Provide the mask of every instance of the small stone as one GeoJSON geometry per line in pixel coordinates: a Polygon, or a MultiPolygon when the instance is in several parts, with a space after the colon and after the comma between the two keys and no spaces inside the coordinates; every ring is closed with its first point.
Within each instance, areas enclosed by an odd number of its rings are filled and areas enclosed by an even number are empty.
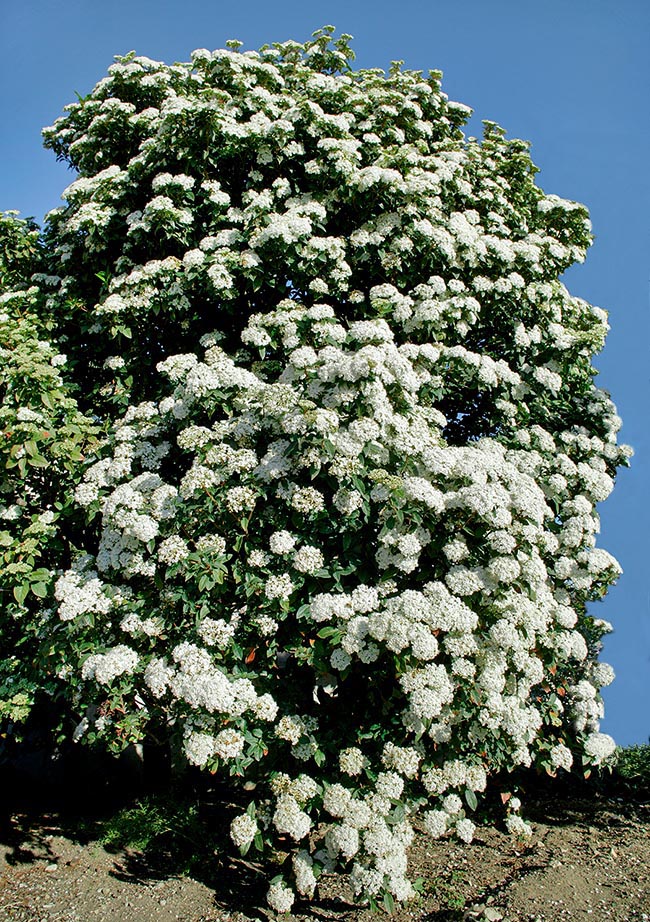
{"type": "Polygon", "coordinates": [[[500,920],[503,920],[503,913],[499,910],[493,907],[486,907],[483,913],[485,919],[489,922],[500,922],[500,920]]]}

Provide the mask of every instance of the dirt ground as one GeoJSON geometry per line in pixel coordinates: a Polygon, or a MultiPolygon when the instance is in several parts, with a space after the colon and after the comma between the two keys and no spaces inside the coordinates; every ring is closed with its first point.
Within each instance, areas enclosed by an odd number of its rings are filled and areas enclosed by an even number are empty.
{"type": "MultiPolygon", "coordinates": [[[[555,792],[551,785],[527,800],[526,816],[533,823],[534,837],[525,846],[494,828],[480,828],[473,844],[417,839],[411,852],[413,877],[424,877],[424,893],[419,901],[397,909],[393,922],[563,922],[584,922],[650,920],[650,799],[648,792],[568,790],[555,792]]],[[[216,863],[213,876],[208,882],[205,874],[180,875],[168,858],[128,851],[109,852],[89,835],[78,835],[70,818],[59,812],[5,812],[0,829],[0,919],[16,922],[90,922],[97,919],[123,922],[240,922],[267,918],[263,892],[246,862],[216,863]]],[[[387,917],[350,905],[336,879],[328,879],[314,903],[297,905],[293,917],[301,922],[368,922],[387,917]]]]}

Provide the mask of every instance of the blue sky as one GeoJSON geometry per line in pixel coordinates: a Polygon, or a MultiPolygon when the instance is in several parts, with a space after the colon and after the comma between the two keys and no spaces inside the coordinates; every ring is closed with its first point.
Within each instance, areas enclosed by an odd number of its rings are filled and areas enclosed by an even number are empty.
{"type": "Polygon", "coordinates": [[[40,133],[78,93],[86,94],[105,73],[114,55],[132,50],[168,62],[187,59],[192,48],[221,48],[229,38],[240,38],[248,49],[290,38],[303,39],[328,22],[353,35],[358,67],[387,67],[392,59],[404,60],[408,68],[444,70],[443,88],[450,97],[475,109],[468,133],[480,135],[482,118],[499,122],[510,136],[530,140],[540,186],[546,191],[583,202],[590,209],[596,240],[584,265],[572,268],[564,278],[572,292],[609,311],[612,328],[606,349],[596,360],[599,385],[610,391],[624,421],[622,439],[636,448],[631,470],[621,472],[614,494],[602,507],[601,544],[617,557],[624,569],[623,578],[594,612],[615,624],[603,658],[614,666],[618,679],[605,693],[606,717],[602,728],[623,744],[647,741],[650,734],[650,514],[648,412],[650,393],[650,326],[648,306],[649,169],[650,5],[646,0],[409,0],[389,3],[382,0],[273,0],[252,0],[239,4],[217,0],[65,0],[1,0],[0,13],[0,210],[14,208],[37,219],[59,203],[61,191],[72,179],[67,169],[41,148],[40,133]]]}

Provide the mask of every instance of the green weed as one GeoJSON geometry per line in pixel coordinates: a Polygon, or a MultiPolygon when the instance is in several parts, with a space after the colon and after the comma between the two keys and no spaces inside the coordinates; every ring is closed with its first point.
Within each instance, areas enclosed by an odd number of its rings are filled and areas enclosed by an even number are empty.
{"type": "Polygon", "coordinates": [[[439,903],[441,908],[453,912],[459,912],[465,908],[467,900],[462,892],[467,882],[465,874],[461,869],[451,869],[442,876],[431,882],[428,889],[430,893],[439,903]]]}

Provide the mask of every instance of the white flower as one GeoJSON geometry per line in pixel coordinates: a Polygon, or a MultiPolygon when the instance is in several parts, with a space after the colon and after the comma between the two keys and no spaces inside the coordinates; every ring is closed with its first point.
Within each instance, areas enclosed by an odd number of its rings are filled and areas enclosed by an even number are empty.
{"type": "Polygon", "coordinates": [[[93,654],[84,661],[81,674],[83,679],[93,679],[101,684],[108,684],[120,675],[133,673],[139,662],[139,656],[133,649],[125,645],[117,645],[103,654],[93,654]]]}
{"type": "Polygon", "coordinates": [[[296,488],[291,497],[291,506],[298,511],[308,515],[317,513],[324,509],[325,504],[323,496],[319,491],[312,487],[296,488]]]}
{"type": "Polygon", "coordinates": [[[344,515],[350,515],[363,506],[363,498],[358,491],[341,488],[335,494],[333,500],[334,506],[344,515]]]}
{"type": "Polygon", "coordinates": [[[280,738],[290,742],[295,745],[299,742],[305,731],[305,726],[303,721],[297,716],[285,715],[279,721],[275,729],[275,734],[280,738]]]}
{"type": "Polygon", "coordinates": [[[117,370],[121,369],[125,367],[125,359],[121,356],[109,356],[104,362],[104,368],[111,370],[117,370]]]}
{"type": "Polygon", "coordinates": [[[568,771],[571,769],[573,762],[573,756],[570,749],[562,744],[558,744],[552,748],[549,755],[553,769],[562,768],[568,771]]]}
{"type": "Polygon", "coordinates": [[[515,813],[507,816],[505,822],[508,832],[512,835],[520,839],[525,838],[529,838],[533,833],[532,827],[527,823],[518,815],[515,813]]]}
{"type": "Polygon", "coordinates": [[[396,800],[400,798],[404,788],[404,781],[401,776],[394,772],[380,772],[377,777],[376,784],[376,788],[377,792],[392,800],[396,800]]]}
{"type": "Polygon", "coordinates": [[[444,553],[451,563],[459,563],[469,555],[469,551],[465,542],[463,539],[456,538],[446,544],[443,548],[444,553]]]}
{"type": "Polygon", "coordinates": [[[204,766],[207,762],[214,754],[214,737],[207,733],[196,731],[191,731],[185,734],[184,743],[184,751],[187,758],[190,763],[200,767],[204,766]]]}
{"type": "Polygon", "coordinates": [[[44,418],[42,413],[34,411],[28,407],[19,407],[16,413],[16,420],[19,422],[27,422],[43,423],[44,418]]]}
{"type": "Polygon", "coordinates": [[[154,697],[159,698],[167,691],[174,673],[173,668],[169,667],[164,660],[156,658],[152,658],[146,667],[144,677],[145,683],[154,697]]]}
{"type": "Polygon", "coordinates": [[[595,684],[599,687],[607,686],[613,682],[615,675],[613,668],[608,663],[596,663],[593,668],[593,679],[595,684]]]}
{"type": "Polygon", "coordinates": [[[231,823],[230,828],[230,838],[237,847],[242,848],[250,845],[259,831],[257,823],[253,818],[245,813],[234,818],[231,823]]]}
{"type": "Polygon", "coordinates": [[[90,725],[89,721],[85,716],[77,725],[74,730],[72,736],[73,742],[77,742],[84,736],[88,729],[90,725]]]}
{"type": "Polygon", "coordinates": [[[213,619],[209,617],[205,617],[198,626],[197,631],[204,643],[208,646],[216,646],[222,648],[227,647],[231,641],[234,635],[238,625],[238,619],[234,618],[230,621],[226,621],[223,619],[213,619]]]}
{"type": "Polygon", "coordinates": [[[382,758],[383,763],[388,769],[393,769],[408,778],[414,777],[417,773],[419,768],[421,758],[419,753],[415,749],[408,747],[400,747],[388,742],[384,747],[382,758]]]}
{"type": "Polygon", "coordinates": [[[323,799],[323,806],[325,810],[335,817],[343,817],[345,814],[352,800],[352,794],[348,789],[339,784],[333,784],[327,787],[323,799]]]}
{"type": "Polygon", "coordinates": [[[462,819],[456,823],[455,830],[457,835],[460,839],[468,844],[472,841],[476,827],[474,823],[468,819],[462,819]]]}
{"type": "Polygon", "coordinates": [[[98,498],[99,494],[99,486],[91,481],[84,480],[75,488],[74,495],[75,501],[79,503],[80,506],[88,506],[98,498]]]}
{"type": "Polygon", "coordinates": [[[344,823],[330,826],[326,833],[325,840],[328,850],[332,856],[337,856],[340,852],[347,859],[354,857],[359,850],[360,844],[360,839],[358,829],[344,823]]]}
{"type": "Polygon", "coordinates": [[[294,568],[304,573],[313,574],[318,570],[322,569],[324,562],[323,554],[318,548],[308,545],[304,545],[295,553],[292,561],[294,568]]]}
{"type": "Polygon", "coordinates": [[[234,514],[252,510],[257,500],[257,494],[251,488],[245,487],[233,487],[227,491],[225,500],[228,510],[234,514]]]}
{"type": "Polygon", "coordinates": [[[279,795],[273,818],[274,825],[278,832],[288,834],[296,841],[300,841],[308,835],[312,825],[310,817],[302,810],[295,798],[288,794],[279,795]]]}
{"type": "Polygon", "coordinates": [[[597,765],[601,764],[610,758],[615,753],[616,745],[612,737],[606,734],[600,733],[592,733],[587,738],[584,745],[585,752],[592,762],[597,765]]]}
{"type": "Polygon", "coordinates": [[[423,819],[425,829],[430,836],[435,839],[442,837],[446,833],[449,826],[449,813],[439,810],[430,810],[424,814],[423,819]]]}
{"type": "Polygon", "coordinates": [[[273,722],[277,716],[278,710],[278,705],[270,694],[266,693],[256,699],[251,706],[252,713],[259,719],[268,722],[273,722]]]}
{"type": "Polygon", "coordinates": [[[256,620],[256,624],[261,634],[266,637],[274,636],[278,629],[278,622],[273,618],[267,615],[261,614],[263,615],[257,615],[256,620]]]}
{"type": "Polygon", "coordinates": [[[339,755],[339,764],[342,771],[351,776],[355,776],[360,774],[368,764],[368,761],[361,751],[355,747],[351,747],[341,751],[339,755]]]}
{"type": "Polygon", "coordinates": [[[162,541],[158,548],[157,555],[160,562],[169,565],[179,562],[187,557],[189,553],[188,545],[180,537],[173,535],[162,541]]]}
{"type": "Polygon", "coordinates": [[[269,555],[265,551],[258,549],[253,549],[248,556],[248,562],[249,566],[259,568],[266,566],[270,559],[269,555]]]}
{"type": "Polygon", "coordinates": [[[497,582],[509,583],[513,582],[521,574],[521,568],[518,562],[514,558],[508,557],[499,557],[493,559],[488,566],[488,572],[497,582]]]}
{"type": "Polygon", "coordinates": [[[289,598],[294,589],[294,585],[288,574],[270,576],[266,582],[264,588],[264,593],[269,600],[279,599],[284,602],[289,598]]]}
{"type": "Polygon", "coordinates": [[[269,542],[270,549],[273,554],[282,555],[290,553],[295,546],[296,538],[287,531],[278,531],[271,535],[269,542]]]}
{"type": "Polygon", "coordinates": [[[196,548],[199,553],[206,554],[223,555],[226,550],[226,543],[224,538],[219,535],[204,535],[197,540],[196,544],[196,548]]]}
{"type": "Polygon", "coordinates": [[[244,750],[245,740],[241,733],[234,729],[226,728],[218,733],[214,741],[213,750],[216,755],[224,759],[230,759],[238,757],[244,750]]]}
{"type": "Polygon", "coordinates": [[[82,560],[81,564],[63,574],[56,582],[54,591],[55,597],[60,603],[59,608],[59,618],[63,621],[70,621],[86,613],[107,614],[110,610],[113,604],[110,598],[103,591],[105,587],[95,571],[86,569],[82,560]]]}
{"type": "Polygon", "coordinates": [[[444,810],[449,814],[457,814],[461,811],[463,806],[461,798],[455,794],[451,794],[443,799],[442,805],[444,810]]]}
{"type": "Polygon", "coordinates": [[[375,610],[379,604],[379,595],[377,589],[362,584],[355,588],[351,595],[350,601],[354,610],[359,613],[366,613],[375,610]]]}
{"type": "Polygon", "coordinates": [[[267,893],[267,902],[272,909],[279,913],[289,912],[293,905],[295,898],[293,891],[282,882],[277,882],[271,885],[267,893]]]}
{"type": "Polygon", "coordinates": [[[309,853],[305,850],[301,849],[293,856],[292,863],[298,892],[308,897],[313,896],[317,882],[316,877],[313,871],[313,860],[309,853]]]}
{"type": "Polygon", "coordinates": [[[554,393],[557,393],[560,389],[562,385],[562,377],[545,366],[538,366],[533,370],[533,375],[538,382],[550,390],[554,393]]]}
{"type": "Polygon", "coordinates": [[[340,671],[344,670],[351,664],[351,656],[344,650],[339,648],[334,650],[330,657],[330,663],[333,669],[340,671]]]}

